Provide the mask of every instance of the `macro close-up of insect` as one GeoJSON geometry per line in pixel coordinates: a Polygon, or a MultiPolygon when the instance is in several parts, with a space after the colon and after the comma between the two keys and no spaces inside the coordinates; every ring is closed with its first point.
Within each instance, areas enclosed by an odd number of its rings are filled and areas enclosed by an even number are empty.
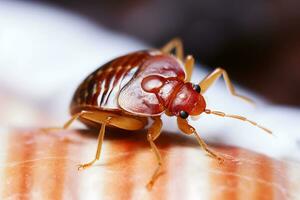
{"type": "Polygon", "coordinates": [[[0,51],[0,178],[0,199],[87,200],[94,199],[117,200],[183,200],[230,200],[235,199],[264,200],[281,199],[298,200],[300,188],[300,94],[297,89],[300,85],[300,1],[237,1],[230,3],[199,0],[183,1],[96,1],[90,2],[81,0],[75,1],[47,0],[39,1],[18,0],[14,1],[0,1],[1,40],[0,51]]]}
{"type": "Polygon", "coordinates": [[[159,174],[163,162],[160,152],[154,142],[160,135],[163,124],[161,119],[161,115],[173,116],[177,118],[178,128],[185,134],[194,136],[203,150],[210,156],[222,163],[224,158],[220,156],[215,152],[211,150],[201,138],[193,126],[190,125],[187,120],[189,116],[197,116],[203,113],[216,115],[222,117],[232,118],[247,122],[271,134],[271,131],[252,121],[242,116],[230,114],[218,111],[214,111],[206,108],[206,101],[202,95],[212,86],[215,81],[222,77],[225,81],[227,88],[232,95],[251,103],[253,102],[246,97],[237,94],[225,70],[221,68],[217,68],[198,83],[190,83],[191,77],[194,66],[194,58],[190,55],[184,57],[182,42],[179,39],[175,38],[161,48],[134,52],[117,58],[105,64],[92,73],[80,84],[73,97],[70,108],[71,119],[64,124],[63,129],[66,129],[77,119],[89,127],[93,127],[100,128],[98,139],[98,144],[95,158],[89,162],[79,165],[79,169],[85,169],[93,165],[96,161],[100,159],[101,149],[104,138],[106,127],[114,127],[131,131],[142,130],[151,122],[147,132],[147,139],[157,159],[157,166],[146,187],[151,188],[159,174]]]}

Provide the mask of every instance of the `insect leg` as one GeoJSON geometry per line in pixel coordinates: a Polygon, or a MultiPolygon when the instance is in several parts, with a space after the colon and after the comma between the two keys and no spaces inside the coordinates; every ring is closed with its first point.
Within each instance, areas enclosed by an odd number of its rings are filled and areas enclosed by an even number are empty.
{"type": "Polygon", "coordinates": [[[153,174],[150,180],[147,185],[147,189],[151,189],[155,181],[158,176],[160,169],[162,165],[162,159],[157,147],[156,146],[154,142],[155,139],[159,136],[161,132],[162,122],[160,118],[161,117],[155,117],[152,125],[148,130],[147,139],[149,142],[152,150],[155,154],[158,164],[158,165],[153,174]]]}
{"type": "Polygon", "coordinates": [[[191,79],[192,73],[194,66],[194,60],[193,56],[189,55],[188,55],[185,60],[185,68],[186,76],[186,80],[188,83],[191,79]]]}
{"type": "Polygon", "coordinates": [[[216,159],[221,163],[225,160],[224,159],[216,153],[209,149],[206,143],[201,139],[199,135],[196,131],[195,128],[188,124],[187,120],[179,117],[177,117],[177,123],[180,130],[186,134],[190,135],[193,134],[196,138],[199,144],[204,151],[206,151],[209,156],[216,159]]]}
{"type": "Polygon", "coordinates": [[[112,118],[108,117],[106,121],[102,123],[100,131],[98,137],[98,142],[96,154],[95,158],[91,161],[87,163],[83,164],[80,164],[78,168],[78,170],[85,169],[93,165],[96,161],[100,159],[100,157],[102,146],[103,141],[105,133],[105,128],[108,123],[109,125],[109,120],[112,118]]]}
{"type": "Polygon", "coordinates": [[[182,61],[183,61],[183,46],[182,42],[179,38],[175,38],[173,39],[166,44],[161,48],[161,51],[165,53],[171,53],[175,48],[176,53],[176,57],[182,61]]]}
{"type": "Polygon", "coordinates": [[[224,69],[220,68],[218,68],[216,69],[202,80],[199,84],[199,85],[201,89],[201,93],[205,93],[208,88],[211,87],[214,82],[222,76],[223,76],[224,79],[227,87],[229,91],[232,95],[240,98],[250,103],[254,103],[253,102],[250,98],[237,94],[233,85],[227,73],[224,69]]]}
{"type": "MultiPolygon", "coordinates": [[[[175,38],[170,41],[164,46],[161,49],[162,52],[167,53],[171,53],[175,48],[176,57],[182,61],[183,61],[184,52],[183,51],[183,46],[182,42],[179,38],[175,38]]],[[[190,55],[188,55],[185,60],[185,65],[186,77],[187,75],[186,81],[190,81],[194,65],[194,58],[190,55]]]]}
{"type": "Polygon", "coordinates": [[[77,113],[74,115],[66,122],[65,123],[63,126],[64,127],[54,127],[46,128],[42,128],[43,131],[47,132],[51,131],[55,131],[64,130],[68,128],[73,122],[84,114],[88,112],[85,111],[80,111],[82,112],[77,113]]]}

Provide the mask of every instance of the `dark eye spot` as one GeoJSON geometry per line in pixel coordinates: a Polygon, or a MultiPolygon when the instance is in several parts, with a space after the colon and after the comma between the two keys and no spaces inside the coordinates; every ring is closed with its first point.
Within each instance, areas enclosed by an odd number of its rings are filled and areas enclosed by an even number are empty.
{"type": "Polygon", "coordinates": [[[198,93],[202,92],[201,91],[201,89],[199,85],[197,84],[193,84],[193,89],[198,93]]]}
{"type": "Polygon", "coordinates": [[[190,115],[188,113],[184,111],[180,111],[180,113],[179,113],[181,118],[185,119],[190,115]]]}

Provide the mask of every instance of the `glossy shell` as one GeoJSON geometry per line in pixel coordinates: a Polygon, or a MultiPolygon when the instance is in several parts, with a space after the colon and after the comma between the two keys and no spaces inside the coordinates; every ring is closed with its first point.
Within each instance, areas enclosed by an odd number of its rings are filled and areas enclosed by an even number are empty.
{"type": "Polygon", "coordinates": [[[167,101],[170,96],[172,96],[174,86],[185,79],[185,74],[183,66],[178,59],[170,55],[163,54],[159,51],[153,51],[140,51],[117,58],[111,61],[99,68],[91,74],[80,84],[73,97],[70,109],[72,114],[85,110],[95,109],[119,112],[141,116],[152,116],[161,114],[165,109],[166,102],[161,100],[167,101]],[[164,79],[163,83],[159,88],[160,95],[146,91],[142,86],[143,80],[150,76],[158,76],[164,79]]]}

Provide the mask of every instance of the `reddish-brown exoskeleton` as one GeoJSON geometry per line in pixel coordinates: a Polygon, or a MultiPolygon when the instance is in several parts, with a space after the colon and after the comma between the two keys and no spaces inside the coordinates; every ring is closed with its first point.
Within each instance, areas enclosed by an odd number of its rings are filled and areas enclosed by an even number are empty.
{"type": "Polygon", "coordinates": [[[151,188],[159,172],[162,162],[161,156],[154,142],[160,135],[162,126],[161,115],[164,113],[169,116],[176,116],[179,129],[186,134],[193,134],[196,138],[202,148],[212,157],[222,161],[223,159],[214,152],[210,150],[191,125],[189,125],[187,119],[189,115],[196,116],[202,113],[213,114],[224,117],[228,117],[246,121],[270,133],[270,131],[254,122],[237,115],[229,115],[222,112],[212,111],[206,108],[206,104],[202,94],[222,75],[231,94],[247,101],[251,101],[247,98],[236,94],[233,86],[225,70],[218,68],[211,73],[198,84],[194,84],[190,83],[194,60],[190,55],[183,59],[183,50],[181,41],[175,38],[159,50],[154,50],[140,51],[117,58],[111,61],[99,68],[87,77],[78,88],[75,93],[71,105],[70,110],[72,117],[62,128],[67,129],[73,121],[78,119],[89,126],[101,126],[98,138],[98,145],[95,158],[90,162],[80,165],[78,169],[84,169],[90,167],[99,159],[106,126],[112,126],[127,130],[141,130],[147,125],[149,117],[153,119],[153,123],[148,130],[147,139],[157,159],[158,165],[147,186],[151,188]],[[175,49],[175,55],[170,54],[175,49]]]}

